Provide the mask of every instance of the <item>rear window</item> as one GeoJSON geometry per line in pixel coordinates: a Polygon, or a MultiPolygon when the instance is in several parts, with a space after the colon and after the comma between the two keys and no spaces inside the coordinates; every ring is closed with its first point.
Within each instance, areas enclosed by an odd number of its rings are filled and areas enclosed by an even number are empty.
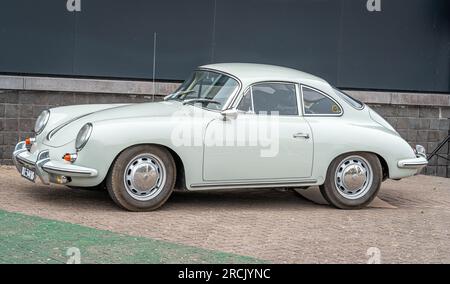
{"type": "Polygon", "coordinates": [[[340,90],[336,88],[334,88],[335,93],[339,96],[349,104],[353,107],[357,109],[362,109],[364,106],[364,104],[360,101],[354,98],[340,90]]]}

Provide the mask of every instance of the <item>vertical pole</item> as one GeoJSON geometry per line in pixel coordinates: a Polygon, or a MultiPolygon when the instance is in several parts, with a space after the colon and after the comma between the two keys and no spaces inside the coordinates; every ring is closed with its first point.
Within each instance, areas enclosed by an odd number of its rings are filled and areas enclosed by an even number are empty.
{"type": "Polygon", "coordinates": [[[153,37],[154,37],[153,46],[153,68],[152,83],[153,87],[152,85],[153,90],[152,101],[156,100],[155,99],[155,85],[156,61],[156,50],[157,34],[155,31],[153,37]]]}

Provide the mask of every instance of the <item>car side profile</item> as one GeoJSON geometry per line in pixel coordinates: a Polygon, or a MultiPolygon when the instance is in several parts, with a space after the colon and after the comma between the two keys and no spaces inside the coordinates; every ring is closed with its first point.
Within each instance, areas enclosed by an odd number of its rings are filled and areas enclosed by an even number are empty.
{"type": "Polygon", "coordinates": [[[361,208],[369,204],[377,194],[384,179],[400,179],[414,175],[427,165],[425,150],[419,144],[414,149],[379,115],[369,107],[334,87],[321,78],[293,69],[269,65],[236,63],[202,65],[172,94],[165,97],[163,101],[137,104],[108,104],[64,106],[43,111],[36,121],[35,136],[18,143],[13,154],[14,163],[22,176],[32,181],[38,177],[45,184],[55,183],[75,188],[93,189],[106,187],[112,199],[122,208],[133,211],[147,211],[156,209],[165,203],[175,188],[188,191],[257,188],[305,188],[318,185],[325,199],[333,206],[343,209],[361,208]]]}

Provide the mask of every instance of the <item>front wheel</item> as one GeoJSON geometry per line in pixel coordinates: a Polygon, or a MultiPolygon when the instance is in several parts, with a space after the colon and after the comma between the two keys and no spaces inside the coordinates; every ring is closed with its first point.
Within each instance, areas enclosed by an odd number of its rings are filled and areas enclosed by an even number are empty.
{"type": "Polygon", "coordinates": [[[128,148],[120,154],[114,163],[107,177],[107,187],[110,197],[120,206],[125,209],[132,211],[149,211],[157,209],[164,204],[169,197],[173,190],[176,178],[176,168],[175,163],[169,151],[164,148],[152,145],[142,145],[128,148]]]}
{"type": "Polygon", "coordinates": [[[320,186],[320,190],[324,198],[332,205],[341,209],[358,209],[367,206],[376,196],[380,188],[383,176],[380,162],[377,156],[373,154],[356,152],[341,155],[332,162],[328,169],[326,179],[324,184],[320,186]]]}

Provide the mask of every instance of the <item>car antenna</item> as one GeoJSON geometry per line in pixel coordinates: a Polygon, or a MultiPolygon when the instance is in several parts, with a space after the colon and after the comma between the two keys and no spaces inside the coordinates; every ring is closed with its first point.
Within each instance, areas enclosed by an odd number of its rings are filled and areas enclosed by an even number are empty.
{"type": "Polygon", "coordinates": [[[152,96],[152,101],[156,100],[155,99],[155,82],[156,64],[156,48],[157,36],[157,32],[154,32],[153,39],[153,67],[152,84],[153,93],[152,96]]]}

